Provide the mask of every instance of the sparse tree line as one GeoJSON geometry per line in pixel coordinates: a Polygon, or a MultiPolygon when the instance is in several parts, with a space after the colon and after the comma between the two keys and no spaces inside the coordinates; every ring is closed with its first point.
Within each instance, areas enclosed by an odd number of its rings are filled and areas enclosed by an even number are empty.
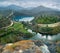
{"type": "Polygon", "coordinates": [[[11,24],[11,20],[8,18],[4,17],[0,17],[0,28],[5,27],[11,24]]]}
{"type": "Polygon", "coordinates": [[[45,16],[42,15],[41,16],[35,17],[35,18],[32,22],[34,21],[35,22],[39,24],[50,24],[58,22],[60,22],[60,17],[58,16],[47,16],[43,15],[45,16]]]}

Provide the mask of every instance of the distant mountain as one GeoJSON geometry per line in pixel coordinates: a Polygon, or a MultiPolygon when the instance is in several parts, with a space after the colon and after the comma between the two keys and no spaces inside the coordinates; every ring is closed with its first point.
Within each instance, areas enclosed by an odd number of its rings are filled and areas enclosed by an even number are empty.
{"type": "Polygon", "coordinates": [[[46,11],[55,11],[52,9],[47,7],[41,6],[37,6],[39,7],[36,7],[30,10],[33,14],[33,12],[36,13],[46,11]]]}
{"type": "Polygon", "coordinates": [[[0,7],[0,9],[1,9],[5,10],[3,9],[8,10],[8,9],[15,10],[20,10],[25,8],[18,6],[14,5],[10,5],[5,7],[0,7]]]}
{"type": "Polygon", "coordinates": [[[39,7],[32,8],[28,10],[25,9],[25,10],[20,11],[20,13],[27,15],[31,15],[34,16],[32,15],[37,16],[41,14],[60,14],[60,11],[56,10],[57,9],[52,9],[47,7],[41,6],[37,6],[39,7]]]}
{"type": "Polygon", "coordinates": [[[3,14],[5,16],[12,12],[12,11],[16,12],[14,11],[18,11],[18,12],[22,10],[23,9],[25,8],[18,6],[14,5],[10,5],[8,6],[0,6],[0,14],[3,14]]]}
{"type": "Polygon", "coordinates": [[[11,5],[7,7],[8,9],[19,10],[23,9],[23,7],[20,7],[15,5],[11,5]]]}
{"type": "Polygon", "coordinates": [[[35,7],[25,8],[18,6],[14,5],[10,5],[6,7],[0,7],[0,11],[9,10],[13,10],[15,14],[24,15],[36,16],[37,14],[37,16],[41,14],[60,14],[60,11],[56,10],[57,9],[52,9],[47,7],[41,6],[35,7]]]}

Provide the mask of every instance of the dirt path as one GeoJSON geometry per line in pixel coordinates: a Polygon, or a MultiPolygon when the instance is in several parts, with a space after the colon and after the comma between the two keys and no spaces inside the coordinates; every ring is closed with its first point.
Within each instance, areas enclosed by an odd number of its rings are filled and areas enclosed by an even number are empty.
{"type": "Polygon", "coordinates": [[[60,22],[56,22],[58,23],[48,24],[38,24],[38,26],[43,27],[47,27],[45,26],[52,27],[60,26],[60,22]]]}
{"type": "MultiPolygon", "coordinates": [[[[13,25],[13,21],[11,19],[11,24],[5,27],[3,27],[0,29],[7,28],[13,25]]],[[[13,15],[13,12],[12,12],[5,18],[8,18],[13,15]]]]}
{"type": "Polygon", "coordinates": [[[10,27],[11,26],[14,24],[12,20],[11,19],[11,24],[5,27],[2,27],[1,29],[10,27]]]}

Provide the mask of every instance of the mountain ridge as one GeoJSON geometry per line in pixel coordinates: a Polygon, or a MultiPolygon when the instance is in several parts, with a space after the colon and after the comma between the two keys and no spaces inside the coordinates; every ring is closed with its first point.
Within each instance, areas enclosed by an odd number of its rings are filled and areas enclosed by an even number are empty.
{"type": "Polygon", "coordinates": [[[56,14],[56,13],[60,14],[60,11],[55,9],[50,8],[43,6],[34,7],[29,9],[30,8],[25,8],[18,6],[14,5],[10,5],[5,7],[0,7],[0,11],[3,10],[1,11],[6,10],[10,10],[14,11],[15,15],[17,12],[17,14],[24,15],[29,15],[33,16],[43,14],[56,14]]]}

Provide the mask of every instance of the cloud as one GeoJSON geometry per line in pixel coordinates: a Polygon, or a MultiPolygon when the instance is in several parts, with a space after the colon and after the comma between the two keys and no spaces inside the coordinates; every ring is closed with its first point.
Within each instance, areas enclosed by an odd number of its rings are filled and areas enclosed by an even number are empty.
{"type": "Polygon", "coordinates": [[[41,5],[52,8],[60,9],[60,0],[0,0],[0,6],[5,6],[12,5],[12,4],[16,5],[27,8],[28,7],[36,7],[41,5]]]}

